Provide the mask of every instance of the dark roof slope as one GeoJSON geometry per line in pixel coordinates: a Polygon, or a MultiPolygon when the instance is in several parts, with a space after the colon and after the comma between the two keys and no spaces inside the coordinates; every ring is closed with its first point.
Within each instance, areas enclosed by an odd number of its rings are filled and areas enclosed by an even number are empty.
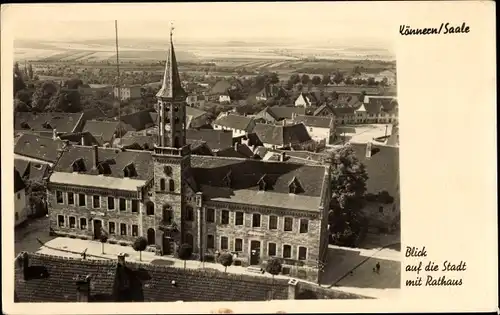
{"type": "Polygon", "coordinates": [[[231,170],[231,188],[235,190],[244,189],[258,190],[258,181],[265,175],[271,190],[278,193],[289,194],[289,185],[295,176],[303,186],[303,195],[319,197],[321,194],[325,171],[323,166],[312,166],[292,163],[274,162],[267,162],[258,160],[199,156],[192,156],[191,161],[196,182],[201,185],[208,185],[218,187],[227,187],[224,179],[231,170]]]}
{"type": "Polygon", "coordinates": [[[108,121],[87,121],[82,131],[91,133],[93,136],[102,138],[104,142],[111,142],[115,133],[118,129],[120,123],[117,121],[110,122],[108,121]]]}
{"type": "Polygon", "coordinates": [[[16,112],[14,116],[14,130],[34,130],[39,131],[46,130],[51,131],[52,129],[56,129],[58,133],[65,133],[77,131],[76,128],[79,122],[83,117],[83,113],[69,113],[53,112],[43,113],[21,112],[16,112]]]}
{"type": "Polygon", "coordinates": [[[14,192],[16,193],[21,190],[25,188],[25,184],[20,175],[19,171],[14,168],[14,192]]]}
{"type": "MultiPolygon", "coordinates": [[[[98,148],[98,162],[105,162],[109,165],[110,173],[108,176],[118,178],[124,178],[124,174],[123,170],[127,165],[131,163],[134,165],[137,175],[134,179],[145,180],[150,180],[153,176],[153,162],[151,152],[143,151],[137,151],[127,150],[123,151],[115,148],[98,148]]],[[[80,173],[87,174],[93,174],[92,170],[93,162],[93,147],[71,146],[65,150],[55,168],[55,172],[66,172],[71,173],[73,172],[72,163],[81,158],[84,163],[86,169],[80,173]]]]}
{"type": "Polygon", "coordinates": [[[285,125],[257,124],[253,131],[257,136],[262,143],[285,146],[291,144],[291,145],[300,144],[311,140],[306,128],[303,124],[285,125]]]}
{"type": "Polygon", "coordinates": [[[120,145],[124,147],[125,148],[130,147],[136,145],[140,146],[143,149],[150,149],[154,148],[154,143],[155,145],[157,136],[150,135],[146,135],[132,134],[127,133],[124,137],[120,138],[120,145]]]}
{"type": "Polygon", "coordinates": [[[253,118],[249,117],[232,114],[228,114],[218,118],[214,123],[214,124],[223,126],[234,129],[243,130],[247,130],[253,120],[253,118]]]}
{"type": "Polygon", "coordinates": [[[20,155],[41,160],[54,163],[56,162],[60,153],[59,150],[63,148],[64,142],[60,140],[53,140],[52,138],[44,137],[39,136],[31,134],[23,134],[18,140],[14,148],[14,153],[20,155]]]}
{"type": "Polygon", "coordinates": [[[362,144],[352,143],[351,145],[354,150],[356,157],[365,165],[368,176],[367,185],[367,192],[375,194],[385,190],[392,196],[394,197],[399,194],[398,190],[399,184],[399,148],[396,147],[372,144],[372,154],[370,158],[366,158],[366,150],[367,144],[362,144]]]}
{"type": "Polygon", "coordinates": [[[227,148],[232,147],[232,132],[228,131],[221,130],[205,129],[198,129],[200,130],[192,129],[186,129],[186,138],[192,140],[198,140],[205,141],[211,150],[218,150],[227,148]]]}
{"type": "Polygon", "coordinates": [[[38,181],[42,180],[44,176],[48,173],[48,165],[43,163],[39,163],[32,161],[28,161],[21,159],[15,159],[14,164],[16,169],[22,177],[29,180],[38,181]]]}
{"type": "Polygon", "coordinates": [[[154,125],[155,123],[155,119],[151,113],[154,113],[154,109],[147,109],[130,114],[121,116],[121,121],[128,126],[130,130],[138,131],[146,129],[154,125]]]}
{"type": "Polygon", "coordinates": [[[231,83],[227,82],[229,81],[222,80],[220,81],[218,81],[211,89],[211,93],[214,94],[222,94],[227,93],[227,90],[231,87],[231,83]]]}
{"type": "Polygon", "coordinates": [[[302,123],[307,127],[328,128],[329,128],[331,123],[332,119],[331,117],[320,117],[308,115],[298,115],[294,117],[294,122],[298,123],[302,123]]]}
{"type": "MultiPolygon", "coordinates": [[[[75,277],[91,275],[91,300],[97,300],[102,299],[109,302],[112,294],[116,275],[116,263],[110,261],[74,259],[56,256],[26,253],[29,262],[28,275],[28,280],[23,280],[23,273],[16,265],[15,282],[15,292],[20,302],[76,302],[76,286],[75,277]]],[[[23,264],[18,259],[17,263],[23,264]]]]}
{"type": "Polygon", "coordinates": [[[305,109],[304,107],[286,106],[273,106],[268,108],[268,112],[274,117],[278,120],[285,119],[291,119],[293,114],[302,115],[306,114],[305,113],[305,109]]]}
{"type": "Polygon", "coordinates": [[[71,143],[76,144],[82,144],[82,139],[83,137],[84,144],[87,145],[95,145],[93,144],[101,145],[105,142],[101,136],[95,136],[89,132],[77,132],[75,133],[68,133],[58,136],[62,140],[67,140],[71,143]]]}
{"type": "Polygon", "coordinates": [[[20,176],[24,178],[25,174],[29,174],[29,172],[30,162],[26,160],[15,158],[14,161],[14,165],[15,169],[19,172],[20,176]]]}

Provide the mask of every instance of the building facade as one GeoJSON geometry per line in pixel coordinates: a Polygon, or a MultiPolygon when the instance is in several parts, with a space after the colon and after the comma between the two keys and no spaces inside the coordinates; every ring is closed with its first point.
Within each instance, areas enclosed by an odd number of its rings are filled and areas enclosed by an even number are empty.
{"type": "Polygon", "coordinates": [[[114,87],[113,90],[114,96],[119,99],[123,101],[124,101],[141,98],[141,86],[137,85],[138,86],[118,87],[114,87]]]}

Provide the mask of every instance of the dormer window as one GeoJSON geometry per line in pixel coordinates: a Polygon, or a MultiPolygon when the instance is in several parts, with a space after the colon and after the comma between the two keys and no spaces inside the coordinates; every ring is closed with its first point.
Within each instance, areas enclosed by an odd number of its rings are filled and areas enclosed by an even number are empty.
{"type": "Polygon", "coordinates": [[[27,129],[31,129],[30,125],[26,122],[24,120],[23,122],[21,122],[20,126],[22,127],[20,128],[27,129]]]}
{"type": "Polygon", "coordinates": [[[133,163],[129,163],[123,170],[124,174],[124,177],[133,177],[137,176],[137,173],[135,167],[133,163]]]}
{"type": "Polygon", "coordinates": [[[98,164],[97,168],[99,172],[99,174],[104,175],[112,174],[111,173],[111,169],[109,163],[105,162],[102,162],[98,164]]]}
{"type": "Polygon", "coordinates": [[[223,182],[225,186],[230,187],[231,187],[231,181],[232,183],[231,178],[232,176],[231,175],[232,173],[230,169],[229,171],[225,177],[223,178],[223,182]]]}
{"type": "Polygon", "coordinates": [[[50,123],[48,122],[46,122],[42,124],[42,127],[46,129],[53,129],[50,123]]]}
{"type": "Polygon", "coordinates": [[[81,158],[80,158],[76,160],[72,163],[72,166],[73,172],[85,172],[86,169],[85,166],[84,160],[81,158]]]}
{"type": "Polygon", "coordinates": [[[295,176],[289,184],[289,193],[292,194],[297,194],[301,192],[302,192],[302,187],[299,182],[297,178],[295,176]]]}
{"type": "Polygon", "coordinates": [[[265,191],[267,187],[266,176],[267,175],[263,175],[258,182],[259,190],[260,191],[265,191]]]}

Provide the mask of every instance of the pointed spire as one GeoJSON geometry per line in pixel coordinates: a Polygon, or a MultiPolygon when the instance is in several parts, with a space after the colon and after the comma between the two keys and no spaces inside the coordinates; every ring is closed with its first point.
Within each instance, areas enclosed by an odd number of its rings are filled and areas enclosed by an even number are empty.
{"type": "Polygon", "coordinates": [[[186,97],[186,93],[182,88],[174,49],[172,37],[174,28],[171,24],[170,33],[170,44],[169,51],[167,57],[162,85],[161,89],[159,91],[155,96],[159,98],[170,99],[182,99],[186,97]]]}

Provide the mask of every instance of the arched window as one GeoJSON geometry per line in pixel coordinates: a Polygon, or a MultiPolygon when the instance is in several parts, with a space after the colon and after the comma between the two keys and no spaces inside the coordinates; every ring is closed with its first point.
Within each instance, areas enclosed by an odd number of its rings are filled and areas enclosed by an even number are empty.
{"type": "Polygon", "coordinates": [[[150,201],[148,203],[147,201],[146,208],[146,214],[149,215],[154,215],[154,203],[150,201]]]}
{"type": "Polygon", "coordinates": [[[186,238],[185,242],[193,247],[194,244],[193,239],[193,238],[192,234],[188,233],[186,234],[186,238]]]}
{"type": "Polygon", "coordinates": [[[194,219],[194,211],[192,206],[187,205],[185,209],[185,220],[188,221],[193,221],[194,219]]]}
{"type": "Polygon", "coordinates": [[[163,191],[165,190],[165,179],[161,178],[163,179],[160,179],[160,190],[163,191]]]}
{"type": "Polygon", "coordinates": [[[165,224],[172,224],[173,216],[172,212],[171,207],[169,204],[165,204],[163,207],[163,220],[165,224]]]}
{"type": "Polygon", "coordinates": [[[154,245],[156,243],[155,240],[155,230],[153,228],[149,228],[147,231],[147,237],[148,245],[154,245]]]}
{"type": "Polygon", "coordinates": [[[175,191],[175,181],[173,179],[169,179],[169,189],[171,192],[175,191]]]}

